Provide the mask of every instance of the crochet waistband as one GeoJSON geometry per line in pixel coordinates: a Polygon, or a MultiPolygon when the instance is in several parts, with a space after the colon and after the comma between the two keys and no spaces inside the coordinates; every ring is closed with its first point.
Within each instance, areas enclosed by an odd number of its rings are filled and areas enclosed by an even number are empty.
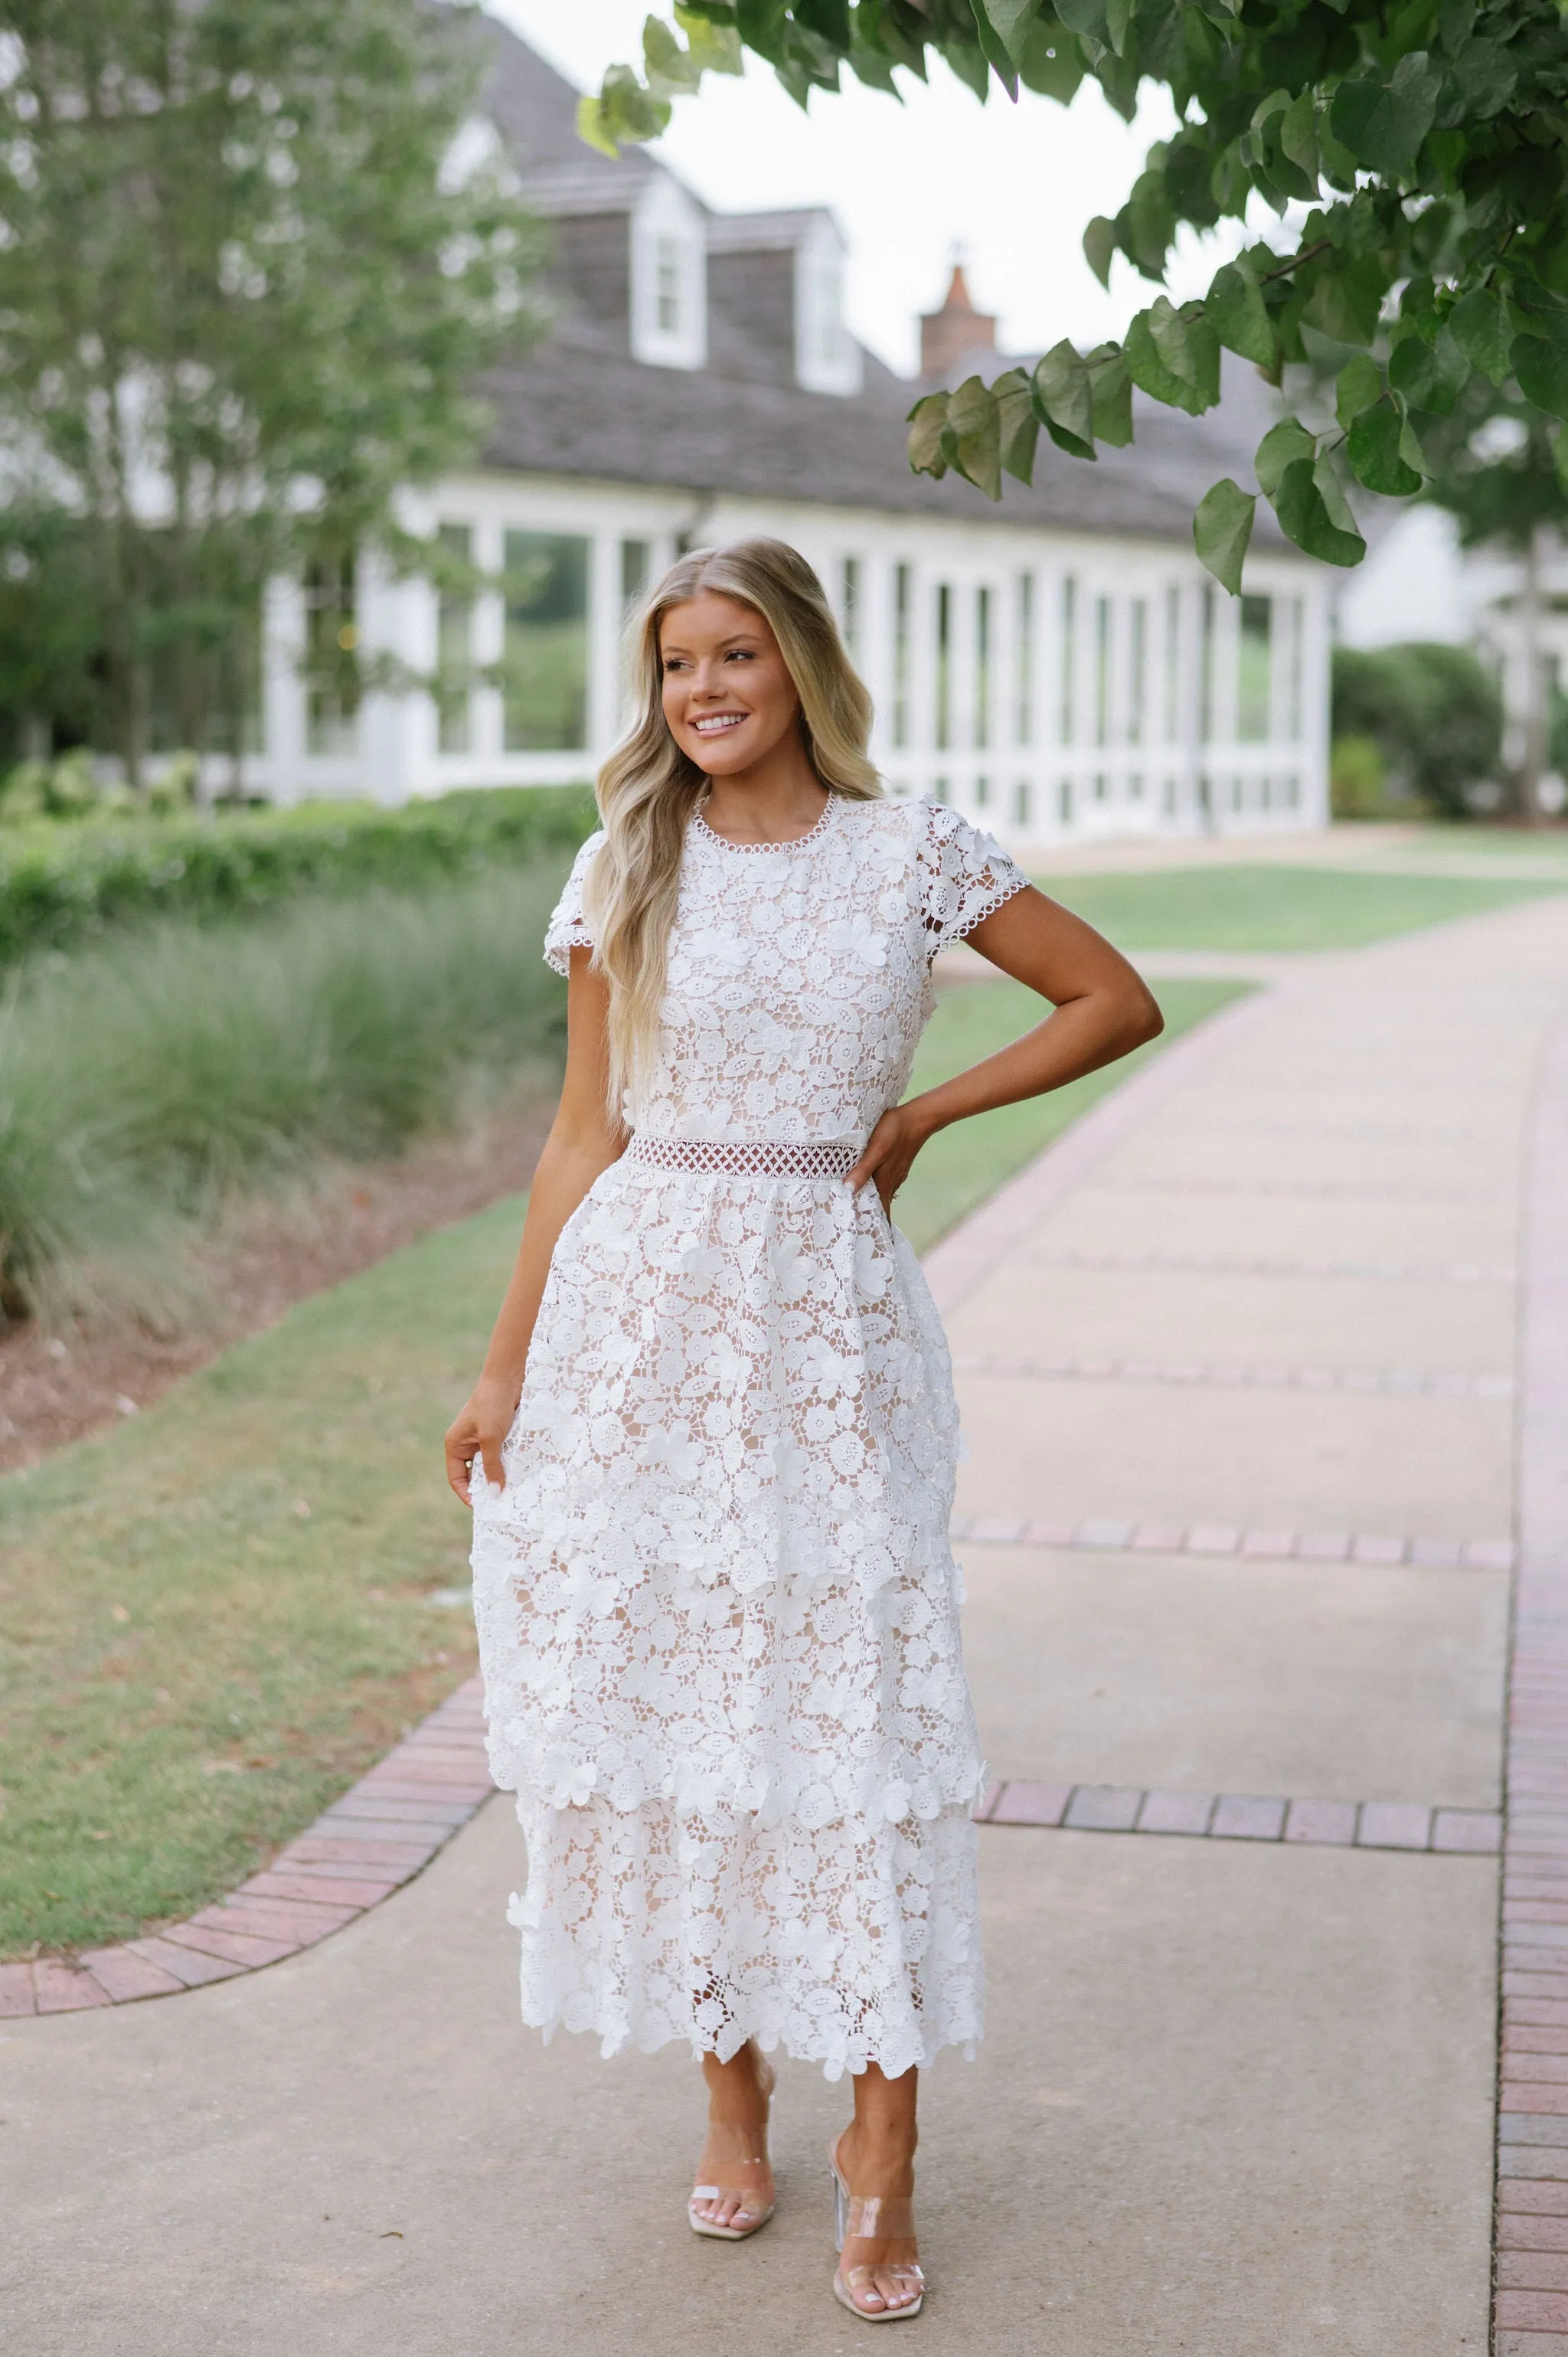
{"type": "Polygon", "coordinates": [[[823,1143],[673,1138],[636,1134],[627,1148],[625,1160],[654,1169],[729,1176],[821,1179],[845,1178],[858,1158],[858,1148],[848,1139],[823,1143]]]}

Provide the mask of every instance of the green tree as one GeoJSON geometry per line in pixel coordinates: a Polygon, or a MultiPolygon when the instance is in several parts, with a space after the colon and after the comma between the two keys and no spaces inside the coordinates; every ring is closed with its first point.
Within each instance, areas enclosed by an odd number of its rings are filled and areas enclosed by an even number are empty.
{"type": "Polygon", "coordinates": [[[1545,816],[1540,799],[1543,773],[1557,756],[1550,679],[1541,640],[1545,559],[1552,537],[1568,523],[1568,487],[1563,475],[1568,447],[1551,418],[1523,396],[1512,378],[1495,387],[1478,373],[1463,388],[1449,416],[1434,422],[1427,438],[1434,471],[1428,496],[1455,515],[1464,546],[1499,545],[1520,560],[1520,592],[1517,609],[1522,640],[1524,692],[1521,754],[1512,783],[1520,813],[1532,821],[1545,816]]]}
{"type": "Polygon", "coordinates": [[[1452,645],[1416,641],[1373,650],[1337,648],[1333,659],[1332,724],[1334,738],[1372,740],[1381,756],[1383,771],[1429,808],[1449,818],[1469,816],[1468,791],[1496,778],[1501,748],[1502,705],[1497,683],[1470,650],[1452,645]]]}
{"type": "MultiPolygon", "coordinates": [[[[1088,223],[1084,251],[1103,282],[1119,253],[1154,286],[1164,286],[1176,231],[1242,221],[1256,197],[1279,218],[1278,244],[1255,242],[1217,271],[1202,298],[1176,305],[1162,292],[1133,317],[1123,338],[1082,353],[1063,339],[1036,366],[925,396],[911,414],[910,463],[935,476],[951,467],[995,500],[1004,472],[1029,480],[1040,431],[1079,459],[1133,440],[1132,389],[1194,415],[1219,403],[1222,350],[1253,362],[1276,384],[1325,341],[1353,348],[1337,378],[1335,422],[1321,431],[1286,416],[1264,436],[1254,459],[1257,482],[1290,540],[1312,555],[1349,566],[1366,554],[1348,494],[1351,481],[1382,496],[1412,497],[1435,473],[1429,436],[1477,374],[1555,421],[1568,416],[1568,16],[1550,0],[688,0],[671,26],[649,19],[642,73],[614,66],[581,116],[584,135],[606,145],[654,136],[704,70],[737,70],[744,48],[768,62],[798,102],[839,87],[843,70],[889,91],[898,67],[920,76],[940,56],[980,98],[1024,85],[1066,103],[1089,76],[1129,121],[1144,78],[1167,88],[1180,121],[1173,136],[1154,145],[1120,212],[1088,223]]],[[[1258,495],[1226,479],[1208,490],[1194,517],[1197,554],[1229,590],[1238,591],[1258,495]]]]}
{"type": "Polygon", "coordinates": [[[277,573],[372,545],[417,560],[397,525],[397,491],[445,469],[471,450],[481,414],[470,392],[477,369],[530,327],[526,291],[538,241],[504,167],[478,145],[463,168],[464,132],[485,58],[480,26],[468,7],[392,0],[7,0],[0,53],[0,419],[14,487],[5,571],[18,588],[35,572],[41,613],[84,543],[111,738],[133,784],[142,777],[155,666],[170,681],[180,740],[199,752],[220,713],[236,744],[263,587],[277,573]],[[50,506],[77,528],[43,548],[32,518],[50,506]]]}

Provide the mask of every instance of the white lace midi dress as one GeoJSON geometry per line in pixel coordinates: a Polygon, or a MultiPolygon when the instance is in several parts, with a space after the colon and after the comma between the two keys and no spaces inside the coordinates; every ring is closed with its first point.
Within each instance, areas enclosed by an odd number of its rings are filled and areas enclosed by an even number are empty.
{"type": "MultiPolygon", "coordinates": [[[[596,2031],[607,2053],[682,2039],[726,2059],[746,2040],[822,2062],[830,2078],[875,2061],[891,2076],[981,2034],[982,1982],[972,1813],[983,1770],[960,1648],[960,1580],[948,1544],[958,1423],[945,1340],[916,1257],[868,1185],[853,1195],[843,1181],[879,1115],[901,1098],[931,998],[930,960],[1026,884],[996,844],[942,805],[833,798],[813,832],[788,846],[733,846],[693,816],[687,831],[657,1068],[627,1113],[634,1137],[564,1227],[552,1261],[499,1489],[476,1480],[474,1575],[493,1775],[516,1794],[528,1850],[528,1885],[510,1908],[522,1938],[522,2015],[530,2025],[596,2031]]],[[[553,965],[589,941],[580,910],[597,834],[583,846],[546,937],[553,965]]]]}

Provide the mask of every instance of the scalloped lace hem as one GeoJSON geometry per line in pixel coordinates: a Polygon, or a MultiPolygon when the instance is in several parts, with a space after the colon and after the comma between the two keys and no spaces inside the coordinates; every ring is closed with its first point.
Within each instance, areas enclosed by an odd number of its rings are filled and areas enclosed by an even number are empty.
{"type": "Polygon", "coordinates": [[[657,1804],[618,1814],[601,1803],[560,1811],[522,1798],[517,1805],[530,1856],[527,1889],[512,1899],[508,1918],[521,1932],[521,1994],[523,2022],[551,2036],[558,2028],[596,2035],[606,2059],[628,2050],[651,2052],[672,2041],[728,2060],[746,2040],[821,2064],[829,2080],[875,2063],[890,2077],[926,2065],[946,2046],[972,2051],[984,2029],[974,1824],[967,1811],[904,1824],[765,1826],[737,1813],[682,1820],[657,1804]]]}

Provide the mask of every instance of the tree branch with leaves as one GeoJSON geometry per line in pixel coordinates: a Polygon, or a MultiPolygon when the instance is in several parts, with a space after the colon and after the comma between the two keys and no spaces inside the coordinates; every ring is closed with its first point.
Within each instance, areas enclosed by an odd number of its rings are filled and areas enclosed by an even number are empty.
{"type": "Polygon", "coordinates": [[[1203,296],[1177,304],[1164,291],[1133,316],[1123,337],[1082,352],[1064,338],[1036,366],[922,396],[910,415],[910,466],[934,477],[952,468],[995,500],[1006,474],[1031,481],[1040,433],[1080,461],[1133,442],[1132,390],[1194,416],[1219,404],[1223,350],[1253,363],[1275,386],[1322,341],[1357,349],[1337,377],[1335,425],[1316,432],[1293,416],[1272,427],[1255,454],[1256,493],[1226,478],[1206,493],[1193,519],[1197,552],[1217,579],[1237,593],[1260,494],[1290,540],[1312,556],[1351,566],[1366,554],[1348,496],[1352,483],[1385,497],[1413,497],[1438,473],[1433,424],[1448,416],[1473,377],[1517,393],[1551,422],[1568,418],[1568,16],[1550,0],[688,0],[670,23],[649,18],[641,72],[613,66],[580,116],[583,135],[607,148],[655,136],[705,70],[736,72],[750,49],[799,103],[840,89],[843,73],[896,95],[898,68],[923,78],[942,59],[981,100],[1026,88],[1066,104],[1090,78],[1129,122],[1145,79],[1168,91],[1179,126],[1152,148],[1119,213],[1087,224],[1083,249],[1104,285],[1117,254],[1163,289],[1178,233],[1244,222],[1259,199],[1289,238],[1254,241],[1216,271],[1203,296]]]}

